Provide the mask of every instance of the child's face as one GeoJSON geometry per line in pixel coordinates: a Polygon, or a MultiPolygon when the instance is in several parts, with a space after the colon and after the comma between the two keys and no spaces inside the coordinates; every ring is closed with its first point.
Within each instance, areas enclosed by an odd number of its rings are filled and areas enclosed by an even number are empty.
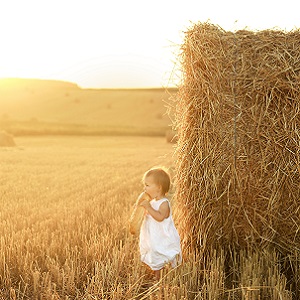
{"type": "Polygon", "coordinates": [[[144,181],[144,191],[150,195],[153,200],[155,198],[158,199],[162,196],[161,193],[161,186],[155,183],[153,176],[149,175],[151,176],[147,176],[144,181]]]}

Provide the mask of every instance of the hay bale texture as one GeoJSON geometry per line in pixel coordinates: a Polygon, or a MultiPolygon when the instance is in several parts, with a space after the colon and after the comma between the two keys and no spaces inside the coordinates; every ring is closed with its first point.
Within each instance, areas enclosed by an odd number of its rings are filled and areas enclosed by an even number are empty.
{"type": "Polygon", "coordinates": [[[217,26],[207,23],[194,24],[186,33],[181,55],[183,81],[176,98],[176,129],[178,133],[177,156],[177,189],[175,195],[179,213],[179,230],[184,234],[184,244],[204,249],[223,247],[232,247],[236,248],[272,246],[282,252],[300,248],[300,82],[300,30],[288,32],[276,30],[227,32],[217,26]]]}

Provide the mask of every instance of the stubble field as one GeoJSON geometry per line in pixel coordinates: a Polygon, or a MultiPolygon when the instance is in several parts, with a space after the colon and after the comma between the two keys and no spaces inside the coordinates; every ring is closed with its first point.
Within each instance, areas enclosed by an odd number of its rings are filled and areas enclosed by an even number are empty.
{"type": "Polygon", "coordinates": [[[187,295],[186,284],[181,281],[185,278],[174,271],[167,275],[168,282],[163,291],[151,281],[149,272],[139,262],[138,239],[128,233],[128,219],[133,205],[142,188],[141,177],[145,170],[155,165],[164,165],[172,170],[173,166],[173,145],[167,143],[163,137],[48,137],[20,137],[16,139],[17,147],[11,148],[0,148],[1,166],[0,196],[1,201],[0,220],[0,275],[1,299],[146,299],[160,297],[164,294],[169,299],[178,299],[187,295]]]}
{"type": "MultiPolygon", "coordinates": [[[[250,258],[242,254],[232,259],[240,262],[242,272],[237,269],[225,270],[226,258],[222,253],[211,258],[194,251],[189,251],[183,244],[184,258],[183,264],[176,269],[166,269],[161,281],[157,283],[153,280],[152,275],[140,262],[138,247],[138,238],[130,235],[128,228],[128,220],[134,203],[142,188],[141,177],[146,170],[154,165],[164,165],[174,172],[175,159],[173,145],[167,143],[163,137],[90,137],[46,136],[42,137],[19,137],[15,139],[18,147],[0,148],[1,165],[0,170],[0,300],[15,299],[45,300],[72,299],[84,300],[105,299],[215,299],[259,299],[294,300],[286,277],[280,273],[276,255],[262,250],[250,258]]],[[[174,219],[182,238],[189,233],[180,231],[180,221],[177,216],[180,209],[171,197],[174,219]]],[[[175,191],[173,186],[170,195],[175,191]]]]}

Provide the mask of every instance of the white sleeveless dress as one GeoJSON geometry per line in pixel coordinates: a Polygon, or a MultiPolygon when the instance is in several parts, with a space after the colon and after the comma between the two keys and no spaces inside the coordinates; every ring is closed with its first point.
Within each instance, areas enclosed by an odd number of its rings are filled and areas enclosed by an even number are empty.
{"type": "MultiPolygon", "coordinates": [[[[181,255],[180,238],[173,221],[171,211],[171,207],[169,217],[160,222],[156,220],[147,212],[141,225],[139,246],[140,246],[141,261],[148,265],[152,270],[159,270],[163,268],[167,263],[171,263],[172,267],[174,267],[180,263],[181,263],[181,255]]],[[[151,206],[157,211],[163,202],[167,201],[170,207],[169,201],[166,197],[158,200],[154,199],[150,201],[151,206]]]]}

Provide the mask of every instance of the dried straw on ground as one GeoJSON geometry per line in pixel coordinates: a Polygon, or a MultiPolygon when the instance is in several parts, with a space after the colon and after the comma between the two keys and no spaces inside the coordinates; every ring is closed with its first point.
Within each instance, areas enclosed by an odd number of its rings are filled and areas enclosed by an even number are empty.
{"type": "Polygon", "coordinates": [[[220,28],[208,23],[201,23],[193,26],[186,34],[182,50],[183,83],[177,96],[176,128],[178,132],[177,157],[177,189],[175,197],[180,208],[179,225],[186,245],[193,245],[204,250],[219,247],[241,248],[270,246],[284,253],[300,249],[300,77],[300,31],[284,32],[275,30],[227,32],[220,28]]]}
{"type": "Polygon", "coordinates": [[[5,131],[0,131],[0,147],[11,147],[16,146],[13,136],[9,134],[5,131]]]}

